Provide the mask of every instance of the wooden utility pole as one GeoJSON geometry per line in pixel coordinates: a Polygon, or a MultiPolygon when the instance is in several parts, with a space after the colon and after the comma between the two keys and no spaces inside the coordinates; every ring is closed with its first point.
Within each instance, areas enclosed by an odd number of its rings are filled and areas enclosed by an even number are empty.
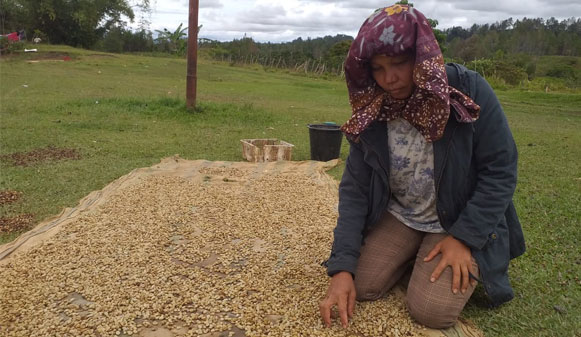
{"type": "Polygon", "coordinates": [[[197,76],[197,50],[198,22],[199,0],[189,0],[189,14],[188,37],[187,60],[186,99],[186,105],[188,109],[195,108],[196,104],[197,76]]]}

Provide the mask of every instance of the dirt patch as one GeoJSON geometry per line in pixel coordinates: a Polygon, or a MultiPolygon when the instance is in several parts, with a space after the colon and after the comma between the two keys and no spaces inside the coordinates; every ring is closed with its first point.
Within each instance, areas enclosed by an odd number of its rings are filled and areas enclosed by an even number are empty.
{"type": "Polygon", "coordinates": [[[66,159],[77,160],[82,159],[78,149],[60,148],[49,146],[50,147],[38,149],[28,152],[21,152],[0,156],[0,160],[10,162],[14,166],[30,166],[47,161],[68,160],[66,159]]]}
{"type": "Polygon", "coordinates": [[[71,55],[68,53],[58,52],[54,52],[50,51],[52,52],[43,52],[36,54],[32,54],[30,55],[34,55],[34,60],[63,60],[66,58],[71,59],[71,55]]]}
{"type": "Polygon", "coordinates": [[[0,192],[0,205],[8,204],[11,203],[15,202],[20,199],[21,195],[21,193],[17,191],[9,190],[3,190],[1,191],[0,192]]]}
{"type": "Polygon", "coordinates": [[[0,233],[8,233],[12,232],[23,231],[30,228],[34,218],[34,214],[21,214],[14,217],[0,217],[0,233]]]}
{"type": "Polygon", "coordinates": [[[3,60],[11,60],[13,61],[20,60],[30,63],[61,61],[70,61],[78,57],[65,52],[52,51],[42,52],[33,52],[25,53],[22,49],[22,51],[19,50],[12,53],[1,56],[3,60]]]}
{"type": "Polygon", "coordinates": [[[89,54],[85,56],[90,57],[101,57],[108,58],[106,57],[111,58],[118,58],[118,56],[111,54],[89,54]]]}

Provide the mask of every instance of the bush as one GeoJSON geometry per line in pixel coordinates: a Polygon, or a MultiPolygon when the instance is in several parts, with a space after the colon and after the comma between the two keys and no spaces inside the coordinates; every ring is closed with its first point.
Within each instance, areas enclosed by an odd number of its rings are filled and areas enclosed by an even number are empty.
{"type": "Polygon", "coordinates": [[[564,76],[563,78],[567,77],[567,71],[571,71],[577,77],[581,77],[581,58],[577,57],[563,56],[552,55],[554,56],[543,56],[539,57],[537,66],[537,70],[536,75],[541,77],[544,76],[549,76],[550,73],[553,76],[564,76]]]}
{"type": "Polygon", "coordinates": [[[106,33],[104,37],[102,42],[103,46],[102,48],[104,51],[116,53],[120,53],[124,51],[124,47],[123,34],[122,28],[114,27],[106,33]]]}
{"type": "Polygon", "coordinates": [[[0,37],[0,54],[10,54],[16,51],[23,51],[24,49],[24,43],[21,41],[16,41],[18,42],[8,40],[6,37],[0,37]]]}
{"type": "Polygon", "coordinates": [[[506,90],[510,87],[507,86],[506,80],[505,82],[503,79],[496,76],[488,76],[490,77],[486,78],[487,81],[491,86],[494,90],[506,90]]]}
{"type": "Polygon", "coordinates": [[[557,64],[556,64],[546,72],[546,75],[552,77],[562,78],[567,79],[576,79],[576,75],[577,75],[575,70],[572,65],[567,64],[559,63],[557,64]]]}
{"type": "Polygon", "coordinates": [[[494,77],[498,79],[502,79],[505,84],[516,85],[528,79],[528,74],[524,69],[512,63],[500,60],[484,59],[479,59],[467,63],[466,67],[477,72],[486,78],[494,77]]]}
{"type": "Polygon", "coordinates": [[[232,54],[227,49],[220,47],[217,47],[209,49],[208,53],[211,58],[218,60],[222,60],[229,57],[232,54]]]}
{"type": "Polygon", "coordinates": [[[479,60],[474,60],[469,62],[465,64],[467,68],[471,69],[477,72],[481,75],[486,78],[495,75],[496,66],[496,62],[494,60],[488,59],[477,59],[479,60]]]}
{"type": "Polygon", "coordinates": [[[499,77],[505,80],[509,84],[513,85],[517,85],[528,79],[528,75],[524,69],[512,64],[505,62],[497,62],[494,75],[499,77]]]}
{"type": "Polygon", "coordinates": [[[516,66],[524,70],[527,74],[529,81],[535,77],[536,67],[536,60],[530,55],[521,53],[519,54],[511,55],[511,59],[512,59],[511,63],[516,66]]]}
{"type": "Polygon", "coordinates": [[[48,43],[48,37],[45,33],[38,29],[35,29],[33,33],[32,40],[33,40],[36,38],[40,38],[42,43],[43,42],[48,43]]]}
{"type": "Polygon", "coordinates": [[[523,82],[522,89],[533,91],[543,91],[547,92],[556,91],[567,91],[571,88],[567,84],[565,80],[557,78],[547,77],[538,77],[530,81],[523,82]]]}
{"type": "Polygon", "coordinates": [[[105,35],[101,41],[96,45],[96,49],[104,50],[104,51],[116,53],[129,52],[146,52],[153,51],[153,40],[151,32],[143,30],[135,32],[121,27],[112,27],[105,35]]]}
{"type": "Polygon", "coordinates": [[[123,35],[124,47],[124,52],[140,52],[153,51],[154,42],[153,41],[152,33],[148,31],[144,30],[133,32],[129,30],[126,30],[123,35]]]}

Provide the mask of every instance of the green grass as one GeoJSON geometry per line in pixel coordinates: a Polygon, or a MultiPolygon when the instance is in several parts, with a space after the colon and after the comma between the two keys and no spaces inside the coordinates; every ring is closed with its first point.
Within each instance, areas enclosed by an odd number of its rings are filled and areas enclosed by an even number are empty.
{"type": "MultiPolygon", "coordinates": [[[[13,167],[7,162],[0,162],[0,190],[10,189],[22,192],[22,199],[16,203],[0,206],[0,217],[32,212],[37,222],[74,205],[89,192],[99,189],[135,168],[151,166],[164,157],[179,154],[186,159],[242,160],[239,140],[245,138],[279,138],[294,144],[293,160],[309,160],[308,123],[331,121],[342,123],[351,115],[345,85],[342,81],[317,79],[280,72],[265,71],[260,67],[237,67],[201,60],[199,66],[198,109],[192,112],[185,110],[184,103],[186,61],[182,59],[106,54],[60,46],[40,45],[39,49],[55,57],[67,53],[74,61],[26,63],[40,55],[27,54],[0,59],[0,155],[52,146],[79,149],[82,160],[47,162],[28,167],[13,167]]],[[[531,92],[520,90],[499,90],[498,95],[505,109],[520,152],[519,181],[515,201],[527,239],[528,252],[512,262],[510,273],[516,297],[512,302],[492,310],[485,307],[481,288],[469,303],[463,315],[472,320],[489,336],[581,336],[581,256],[579,252],[581,203],[581,93],[531,92]],[[553,306],[564,308],[566,312],[558,313],[553,306]]],[[[330,172],[338,180],[343,169],[342,164],[330,172]]],[[[2,235],[0,243],[14,239],[15,235],[2,235]]],[[[344,141],[341,158],[346,159],[348,147],[344,141]]]]}

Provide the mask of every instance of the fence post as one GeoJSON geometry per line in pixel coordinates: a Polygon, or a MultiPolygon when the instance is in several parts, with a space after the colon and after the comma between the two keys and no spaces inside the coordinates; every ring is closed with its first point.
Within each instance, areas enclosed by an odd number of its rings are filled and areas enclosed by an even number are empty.
{"type": "Polygon", "coordinates": [[[187,59],[186,92],[186,105],[188,109],[195,108],[196,104],[197,78],[197,47],[198,25],[198,18],[199,0],[189,0],[189,13],[188,44],[187,49],[188,55],[187,59]]]}

